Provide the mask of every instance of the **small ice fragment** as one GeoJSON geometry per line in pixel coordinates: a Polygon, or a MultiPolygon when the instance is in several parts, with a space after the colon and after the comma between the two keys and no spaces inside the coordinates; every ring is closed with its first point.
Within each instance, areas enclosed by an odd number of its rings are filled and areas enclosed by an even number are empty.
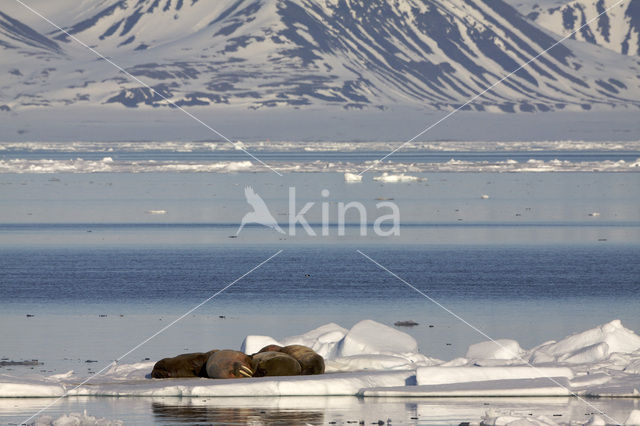
{"type": "Polygon", "coordinates": [[[344,174],[344,178],[345,182],[355,183],[356,182],[361,182],[362,180],[362,175],[357,175],[359,174],[345,172],[344,174]]]}
{"type": "Polygon", "coordinates": [[[489,195],[485,194],[483,194],[482,196],[481,194],[481,199],[488,199],[490,198],[489,195]]]}
{"type": "Polygon", "coordinates": [[[165,210],[147,210],[146,213],[152,215],[162,215],[167,214],[167,211],[165,210]]]}
{"type": "Polygon", "coordinates": [[[412,182],[426,181],[426,178],[422,178],[403,174],[390,174],[386,172],[380,176],[376,176],[372,180],[385,182],[389,183],[412,182]]]}
{"type": "Polygon", "coordinates": [[[600,216],[600,213],[598,212],[592,212],[587,215],[591,217],[596,217],[600,216]]]}

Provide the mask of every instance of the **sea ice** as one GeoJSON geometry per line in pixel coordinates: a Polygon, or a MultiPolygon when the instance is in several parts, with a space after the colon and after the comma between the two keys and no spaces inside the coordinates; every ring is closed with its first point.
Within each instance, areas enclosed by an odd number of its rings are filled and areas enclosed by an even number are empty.
{"type": "Polygon", "coordinates": [[[520,347],[517,341],[508,339],[498,339],[493,341],[482,342],[469,346],[468,350],[465,358],[476,359],[509,360],[518,359],[525,353],[520,347]]]}
{"type": "Polygon", "coordinates": [[[344,174],[344,178],[345,182],[354,183],[363,181],[362,180],[362,175],[355,174],[353,173],[345,172],[344,174]]]}
{"type": "MultiPolygon", "coordinates": [[[[416,341],[408,334],[372,320],[362,320],[348,330],[332,322],[301,335],[277,339],[267,336],[247,336],[241,348],[248,353],[254,353],[267,344],[301,344],[313,348],[325,358],[326,371],[324,375],[217,380],[200,378],[180,379],[149,379],[153,361],[130,364],[114,364],[104,374],[94,377],[84,386],[74,389],[85,378],[72,372],[48,376],[37,374],[27,377],[0,374],[0,397],[54,397],[68,394],[80,396],[293,396],[307,395],[412,396],[566,396],[571,394],[636,398],[640,396],[640,336],[627,329],[617,320],[589,330],[569,336],[557,342],[546,342],[530,350],[523,350],[516,341],[504,339],[470,345],[466,357],[444,362],[419,353],[416,341]],[[528,359],[538,364],[534,366],[526,364],[528,359]]],[[[637,422],[640,414],[631,414],[629,422],[637,422]]]]}
{"type": "Polygon", "coordinates": [[[385,171],[382,175],[374,177],[373,180],[388,183],[394,183],[415,182],[427,180],[424,178],[402,174],[391,174],[385,171]]]}

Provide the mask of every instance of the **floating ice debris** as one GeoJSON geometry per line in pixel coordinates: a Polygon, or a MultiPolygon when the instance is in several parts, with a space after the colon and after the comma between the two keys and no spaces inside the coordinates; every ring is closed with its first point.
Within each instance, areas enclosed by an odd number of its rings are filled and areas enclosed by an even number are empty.
{"type": "Polygon", "coordinates": [[[105,418],[98,418],[91,416],[89,416],[85,410],[83,414],[77,413],[64,414],[54,419],[52,416],[44,415],[37,418],[34,423],[29,423],[35,426],[74,426],[78,425],[85,426],[120,426],[124,425],[124,422],[119,420],[109,420],[105,418]]]}
{"type": "Polygon", "coordinates": [[[426,181],[426,178],[422,178],[403,174],[391,174],[385,171],[381,176],[377,176],[372,179],[378,181],[389,183],[400,183],[411,182],[426,181]]]}
{"type": "Polygon", "coordinates": [[[165,210],[147,210],[145,213],[152,215],[163,215],[167,214],[167,211],[165,210]]]}
{"type": "Polygon", "coordinates": [[[482,194],[484,195],[481,195],[481,199],[489,199],[490,197],[490,196],[486,194],[482,194]]]}
{"type": "Polygon", "coordinates": [[[596,217],[600,216],[600,213],[598,212],[592,212],[587,215],[591,217],[596,217]]]}
{"type": "Polygon", "coordinates": [[[355,174],[353,173],[345,172],[344,174],[344,178],[345,182],[354,183],[361,182],[362,180],[362,175],[355,174]]]}

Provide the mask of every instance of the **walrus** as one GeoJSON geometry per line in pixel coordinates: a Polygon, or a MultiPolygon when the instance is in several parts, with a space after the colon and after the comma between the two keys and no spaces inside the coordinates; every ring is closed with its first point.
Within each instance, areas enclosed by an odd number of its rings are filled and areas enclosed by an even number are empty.
{"type": "Polygon", "coordinates": [[[251,366],[252,358],[242,352],[231,350],[219,350],[210,355],[206,363],[206,371],[207,377],[214,379],[225,379],[232,378],[253,377],[253,372],[251,366]]]}
{"type": "Polygon", "coordinates": [[[281,348],[279,352],[286,354],[297,360],[301,367],[301,375],[306,375],[323,374],[325,370],[325,366],[324,359],[312,349],[308,347],[300,345],[291,345],[281,348]]]}
{"type": "Polygon", "coordinates": [[[252,366],[254,373],[254,377],[277,376],[287,376],[300,375],[302,368],[298,361],[294,358],[284,353],[275,351],[266,351],[257,353],[252,356],[252,366]]]}
{"type": "Polygon", "coordinates": [[[151,375],[152,378],[177,378],[200,377],[207,377],[206,366],[208,360],[211,355],[218,350],[213,350],[205,353],[200,352],[196,353],[191,353],[179,355],[175,357],[162,359],[155,363],[151,375]]]}
{"type": "Polygon", "coordinates": [[[262,348],[258,353],[269,352],[279,352],[281,348],[283,347],[278,345],[272,344],[271,344],[262,348]]]}

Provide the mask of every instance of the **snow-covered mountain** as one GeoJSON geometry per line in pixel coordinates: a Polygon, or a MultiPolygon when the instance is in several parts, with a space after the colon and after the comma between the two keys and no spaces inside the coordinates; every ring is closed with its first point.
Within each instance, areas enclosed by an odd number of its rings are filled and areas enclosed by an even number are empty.
{"type": "MultiPolygon", "coordinates": [[[[126,69],[130,73],[154,88],[154,92],[122,73],[20,5],[4,3],[0,17],[0,76],[0,107],[4,109],[75,104],[104,104],[125,107],[167,106],[166,98],[180,106],[237,105],[255,109],[285,105],[299,108],[330,105],[346,108],[384,108],[394,105],[419,105],[437,109],[448,109],[459,106],[555,42],[554,38],[502,0],[231,0],[222,1],[190,0],[32,0],[30,4],[68,32],[126,69]]],[[[489,111],[538,111],[640,106],[640,65],[633,59],[583,43],[560,44],[464,108],[489,111]]]]}
{"type": "Polygon", "coordinates": [[[640,0],[625,0],[617,4],[619,0],[574,0],[558,6],[546,7],[536,4],[532,5],[527,17],[533,20],[542,27],[562,36],[574,33],[571,38],[582,41],[606,47],[616,52],[626,55],[640,56],[640,0]]]}

